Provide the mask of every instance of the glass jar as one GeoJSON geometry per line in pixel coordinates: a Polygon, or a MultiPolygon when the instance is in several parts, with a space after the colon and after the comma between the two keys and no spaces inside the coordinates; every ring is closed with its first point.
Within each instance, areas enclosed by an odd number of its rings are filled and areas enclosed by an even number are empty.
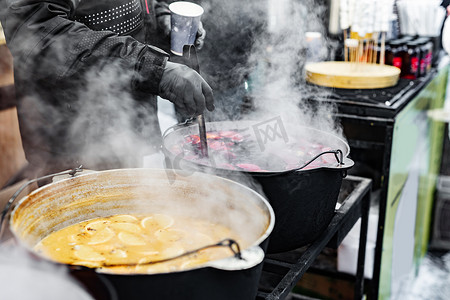
{"type": "Polygon", "coordinates": [[[433,61],[433,57],[434,53],[433,52],[434,46],[433,42],[431,38],[425,38],[427,41],[426,46],[427,52],[425,60],[426,60],[426,65],[427,75],[431,70],[433,61]]]}
{"type": "Polygon", "coordinates": [[[399,39],[397,40],[393,40],[389,42],[389,51],[386,51],[386,55],[385,62],[386,65],[391,65],[396,67],[402,69],[403,61],[403,57],[407,50],[406,46],[403,40],[399,39]]]}
{"type": "Polygon", "coordinates": [[[429,40],[425,38],[419,38],[415,41],[417,41],[420,52],[419,57],[419,75],[417,76],[421,77],[425,76],[428,72],[427,66],[428,64],[428,60],[429,50],[430,50],[427,44],[429,40]]]}
{"type": "Polygon", "coordinates": [[[418,78],[419,76],[420,49],[420,45],[417,40],[413,40],[406,43],[406,47],[407,49],[403,57],[403,62],[401,76],[402,78],[411,79],[413,80],[418,78]]]}

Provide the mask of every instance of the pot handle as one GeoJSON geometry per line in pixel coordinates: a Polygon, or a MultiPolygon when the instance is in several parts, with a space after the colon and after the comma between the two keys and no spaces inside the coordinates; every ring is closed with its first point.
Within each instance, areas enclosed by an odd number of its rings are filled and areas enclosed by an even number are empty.
{"type": "MultiPolygon", "coordinates": [[[[255,266],[263,261],[265,254],[262,248],[258,246],[254,246],[247,249],[242,250],[236,241],[230,238],[219,241],[218,243],[209,245],[190,251],[188,251],[177,256],[172,257],[155,261],[151,261],[139,264],[140,265],[149,265],[166,262],[187,256],[195,254],[202,250],[218,247],[228,247],[233,252],[234,256],[210,262],[203,266],[229,271],[249,269],[255,266]]],[[[136,266],[137,264],[133,263],[129,264],[119,264],[121,265],[113,264],[111,265],[105,264],[104,267],[131,266],[136,266]]]]}
{"type": "Polygon", "coordinates": [[[235,258],[242,259],[241,252],[242,254],[239,244],[234,240],[229,238],[220,241],[214,244],[207,245],[197,249],[185,252],[179,255],[175,256],[154,261],[150,261],[142,263],[116,264],[105,264],[102,266],[107,267],[127,266],[146,265],[151,265],[159,263],[162,263],[174,260],[183,257],[189,256],[197,253],[200,251],[211,248],[220,247],[228,247],[233,253],[235,258]]]}
{"type": "Polygon", "coordinates": [[[73,169],[60,172],[44,176],[30,180],[22,185],[12,196],[9,200],[5,206],[5,207],[2,212],[0,220],[0,241],[2,237],[6,226],[5,224],[7,217],[7,216],[10,211],[10,209],[16,199],[19,195],[27,186],[31,184],[42,180],[51,178],[56,176],[65,175],[69,175],[73,176],[77,173],[83,171],[82,166],[73,169]]]}
{"type": "Polygon", "coordinates": [[[163,138],[167,136],[167,134],[171,131],[175,131],[176,129],[186,127],[191,125],[195,123],[196,119],[196,117],[193,117],[186,119],[184,122],[176,124],[167,128],[162,135],[163,138]]]}
{"type": "Polygon", "coordinates": [[[235,256],[211,262],[207,264],[207,266],[222,270],[228,271],[232,271],[249,269],[259,264],[264,260],[265,254],[264,250],[259,246],[252,246],[252,247],[245,249],[240,252],[240,257],[235,256]]]}
{"type": "Polygon", "coordinates": [[[295,171],[299,171],[301,170],[313,162],[321,156],[325,154],[334,154],[335,157],[337,161],[339,167],[341,167],[346,164],[344,164],[343,152],[339,149],[335,150],[331,150],[322,152],[317,155],[300,167],[295,170],[295,171]]]}

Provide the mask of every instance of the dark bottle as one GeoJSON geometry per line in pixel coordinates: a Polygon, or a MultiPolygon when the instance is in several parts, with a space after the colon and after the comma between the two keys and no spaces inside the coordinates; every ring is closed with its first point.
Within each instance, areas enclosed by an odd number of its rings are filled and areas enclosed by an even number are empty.
{"type": "Polygon", "coordinates": [[[427,52],[425,60],[426,60],[426,68],[427,74],[431,71],[433,60],[433,56],[435,55],[433,52],[434,46],[433,42],[431,38],[424,38],[428,41],[427,42],[425,45],[427,52]]]}
{"type": "Polygon", "coordinates": [[[407,50],[406,46],[403,40],[399,39],[397,40],[393,40],[389,42],[389,51],[386,51],[386,62],[385,60],[386,65],[391,65],[399,68],[402,69],[403,61],[403,57],[407,50]]]}
{"type": "Polygon", "coordinates": [[[425,74],[426,76],[426,65],[425,60],[424,41],[422,38],[418,38],[420,39],[414,40],[417,42],[418,46],[419,52],[418,77],[423,77],[425,74]]]}
{"type": "Polygon", "coordinates": [[[402,78],[411,79],[417,79],[419,76],[420,49],[420,43],[415,40],[406,43],[407,50],[404,54],[403,58],[403,62],[401,76],[402,78]]]}
{"type": "Polygon", "coordinates": [[[417,41],[420,52],[419,59],[419,77],[422,77],[427,75],[429,71],[428,66],[428,61],[430,54],[431,49],[428,38],[425,38],[421,37],[423,38],[419,38],[415,41],[417,41]]]}
{"type": "MultiPolygon", "coordinates": [[[[387,41],[385,44],[385,59],[384,63],[387,65],[393,65],[393,53],[391,45],[391,42],[394,42],[394,48],[396,47],[395,44],[395,40],[390,40],[392,41],[387,41]]],[[[380,58],[380,54],[382,50],[381,47],[381,42],[378,43],[379,47],[379,51],[378,55],[380,58]]],[[[382,63],[380,60],[380,64],[382,63]]]]}

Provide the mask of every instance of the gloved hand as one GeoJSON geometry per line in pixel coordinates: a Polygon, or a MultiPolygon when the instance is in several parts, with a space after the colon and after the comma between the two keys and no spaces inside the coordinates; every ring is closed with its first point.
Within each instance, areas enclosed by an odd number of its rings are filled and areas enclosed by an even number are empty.
{"type": "Polygon", "coordinates": [[[167,62],[163,73],[159,87],[159,95],[175,104],[180,111],[186,112],[190,115],[198,115],[203,113],[205,107],[210,111],[214,111],[214,102],[212,90],[206,81],[194,70],[184,65],[171,62],[167,62]]]}
{"type": "Polygon", "coordinates": [[[163,14],[165,15],[158,16],[157,19],[157,27],[159,31],[160,33],[161,31],[162,36],[166,38],[170,37],[171,29],[171,18],[170,14],[163,14]]]}
{"type": "Polygon", "coordinates": [[[196,39],[194,44],[198,50],[202,48],[204,44],[204,40],[206,36],[206,31],[203,26],[202,22],[200,20],[198,30],[197,32],[196,39]]]}
{"type": "MultiPolygon", "coordinates": [[[[170,38],[171,28],[171,18],[170,14],[167,14],[157,17],[157,25],[159,30],[165,38],[170,38]]],[[[206,32],[201,21],[200,20],[199,26],[194,44],[199,51],[202,47],[203,47],[206,34],[206,32]]]]}

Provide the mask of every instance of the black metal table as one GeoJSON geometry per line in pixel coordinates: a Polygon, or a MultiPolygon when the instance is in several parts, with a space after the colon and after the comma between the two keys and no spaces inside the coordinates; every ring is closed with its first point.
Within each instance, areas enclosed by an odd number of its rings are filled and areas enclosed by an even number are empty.
{"type": "Polygon", "coordinates": [[[366,247],[368,220],[372,180],[367,178],[352,176],[348,176],[344,179],[338,201],[341,205],[337,210],[327,229],[322,234],[315,242],[303,248],[283,253],[267,255],[264,261],[263,270],[256,299],[286,299],[293,288],[304,274],[310,267],[325,247],[337,248],[356,222],[361,216],[361,225],[357,267],[355,282],[354,299],[361,299],[364,292],[364,267],[366,247]]]}
{"type": "MultiPolygon", "coordinates": [[[[425,76],[415,80],[400,79],[399,83],[393,87],[383,89],[363,90],[330,89],[316,86],[311,88],[317,96],[311,97],[311,105],[317,105],[332,104],[337,106],[336,118],[343,128],[344,135],[351,149],[351,158],[356,164],[349,170],[349,174],[372,178],[372,189],[377,192],[376,197],[371,197],[372,205],[376,204],[378,208],[378,223],[374,257],[373,274],[372,279],[366,281],[366,288],[368,299],[379,299],[379,293],[389,289],[381,280],[382,266],[388,267],[389,263],[384,263],[384,255],[390,256],[382,249],[385,241],[386,219],[387,213],[390,209],[388,202],[388,192],[391,172],[392,152],[396,137],[393,135],[399,126],[398,117],[410,103],[419,97],[423,99],[417,109],[424,111],[428,109],[437,108],[435,103],[439,103],[445,96],[445,88],[447,81],[446,69],[433,68],[430,73],[425,76]]],[[[431,127],[430,121],[419,120],[417,125],[431,127]]],[[[435,156],[428,161],[435,161],[440,158],[435,156]]]]}

